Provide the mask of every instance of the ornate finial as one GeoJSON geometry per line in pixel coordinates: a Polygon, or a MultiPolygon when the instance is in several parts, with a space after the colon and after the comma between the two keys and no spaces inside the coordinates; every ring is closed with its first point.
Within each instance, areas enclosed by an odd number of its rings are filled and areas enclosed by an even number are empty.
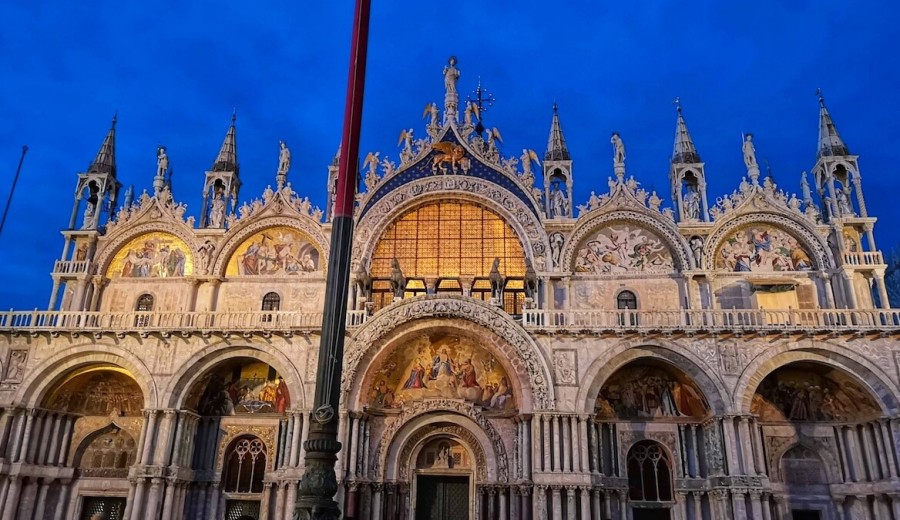
{"type": "Polygon", "coordinates": [[[678,113],[681,114],[682,110],[682,108],[680,102],[680,97],[676,96],[673,101],[673,102],[676,107],[678,113]]]}
{"type": "Polygon", "coordinates": [[[816,90],[816,94],[820,105],[823,109],[825,105],[823,93],[821,88],[817,88],[816,90]]]}
{"type": "Polygon", "coordinates": [[[117,123],[117,120],[118,110],[116,110],[112,119],[112,127],[115,128],[117,123]]]}
{"type": "Polygon", "coordinates": [[[233,107],[233,112],[231,120],[233,126],[236,122],[236,107],[233,107]]]}
{"type": "Polygon", "coordinates": [[[474,130],[479,134],[483,133],[485,129],[483,122],[484,113],[494,104],[495,98],[488,90],[482,87],[480,76],[478,76],[477,85],[471,96],[467,96],[468,103],[472,103],[477,109],[478,117],[478,121],[474,130]]]}
{"type": "Polygon", "coordinates": [[[557,114],[558,112],[558,105],[556,101],[557,100],[554,100],[553,107],[552,106],[554,114],[557,114]]]}

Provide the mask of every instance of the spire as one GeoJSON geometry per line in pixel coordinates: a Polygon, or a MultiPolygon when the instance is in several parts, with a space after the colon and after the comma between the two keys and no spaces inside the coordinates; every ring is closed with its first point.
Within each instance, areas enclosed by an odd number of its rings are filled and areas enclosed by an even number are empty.
{"type": "Polygon", "coordinates": [[[88,169],[88,173],[102,173],[111,174],[114,178],[116,174],[115,149],[115,131],[117,120],[117,112],[112,119],[111,127],[106,136],[94,160],[88,169]]]}
{"type": "Polygon", "coordinates": [[[672,163],[680,163],[684,164],[695,163],[700,163],[701,159],[696,149],[688,130],[682,112],[682,108],[680,104],[680,100],[676,97],[675,102],[677,109],[677,118],[676,131],[672,159],[672,163]]]}
{"type": "Polygon", "coordinates": [[[236,119],[236,110],[232,116],[232,122],[226,135],[223,143],[216,159],[211,169],[214,172],[235,172],[238,168],[236,145],[235,127],[236,119]]]}
{"type": "Polygon", "coordinates": [[[820,107],[819,124],[819,132],[817,158],[825,156],[837,156],[850,155],[850,153],[840,136],[832,119],[825,105],[824,98],[820,88],[817,92],[820,107]]]}
{"type": "Polygon", "coordinates": [[[558,115],[558,106],[554,102],[553,109],[553,115],[546,153],[543,160],[570,160],[570,155],[565,142],[558,115]]]}

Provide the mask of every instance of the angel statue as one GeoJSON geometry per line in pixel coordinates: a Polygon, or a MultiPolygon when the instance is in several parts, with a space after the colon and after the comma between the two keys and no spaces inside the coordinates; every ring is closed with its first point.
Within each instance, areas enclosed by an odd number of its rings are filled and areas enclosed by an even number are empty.
{"type": "Polygon", "coordinates": [[[378,179],[377,170],[379,163],[379,158],[380,152],[369,152],[365,158],[364,163],[368,168],[368,172],[366,173],[364,181],[367,187],[371,184],[374,186],[378,179]]]}
{"type": "Polygon", "coordinates": [[[423,112],[423,119],[427,118],[430,115],[429,127],[438,127],[438,122],[439,110],[436,103],[427,104],[423,112]]]}
{"type": "Polygon", "coordinates": [[[534,175],[532,171],[532,162],[540,168],[540,162],[535,151],[530,149],[523,149],[523,153],[520,158],[523,169],[522,180],[528,185],[533,184],[534,179],[534,175]]]}
{"type": "Polygon", "coordinates": [[[495,160],[499,154],[496,144],[495,140],[502,143],[502,138],[498,129],[496,127],[494,128],[488,129],[488,149],[486,153],[489,159],[495,160]]]}
{"type": "Polygon", "coordinates": [[[411,127],[410,129],[401,131],[398,141],[398,146],[403,142],[403,149],[401,152],[401,162],[405,162],[413,157],[414,153],[412,148],[413,142],[413,130],[411,127]]]}
{"type": "Polygon", "coordinates": [[[476,119],[480,119],[480,110],[477,104],[472,101],[468,101],[464,113],[464,118],[465,126],[474,126],[473,119],[473,114],[476,119]]]}
{"type": "Polygon", "coordinates": [[[456,84],[460,76],[459,70],[455,67],[457,60],[455,56],[451,56],[448,61],[448,65],[443,69],[445,88],[447,93],[457,93],[456,84]]]}
{"type": "Polygon", "coordinates": [[[614,145],[614,162],[617,164],[623,164],[625,160],[625,149],[624,144],[620,136],[617,132],[613,132],[610,143],[614,145]]]}

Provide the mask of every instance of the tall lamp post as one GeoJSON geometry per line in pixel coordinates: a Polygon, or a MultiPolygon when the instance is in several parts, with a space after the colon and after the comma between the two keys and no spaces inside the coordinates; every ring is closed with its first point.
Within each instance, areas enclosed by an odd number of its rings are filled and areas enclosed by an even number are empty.
{"type": "Polygon", "coordinates": [[[332,231],[314,403],[308,437],[305,443],[305,472],[301,481],[294,517],[299,520],[339,520],[340,510],[334,498],[338,488],[335,468],[336,456],[342,445],[337,439],[339,406],[349,283],[353,224],[353,207],[357,184],[357,174],[369,21],[370,0],[356,0],[342,141],[332,224],[332,231]]]}

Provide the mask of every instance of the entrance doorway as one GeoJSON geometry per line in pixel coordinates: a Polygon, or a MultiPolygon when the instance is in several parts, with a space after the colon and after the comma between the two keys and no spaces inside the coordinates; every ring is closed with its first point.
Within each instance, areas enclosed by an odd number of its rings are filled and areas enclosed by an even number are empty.
{"type": "Polygon", "coordinates": [[[670,509],[666,508],[634,508],[632,516],[633,520],[671,520],[670,509]]]}
{"type": "Polygon", "coordinates": [[[463,476],[430,476],[420,475],[417,479],[416,502],[416,511],[415,520],[453,520],[468,519],[470,511],[469,502],[469,477],[463,476]]]}

